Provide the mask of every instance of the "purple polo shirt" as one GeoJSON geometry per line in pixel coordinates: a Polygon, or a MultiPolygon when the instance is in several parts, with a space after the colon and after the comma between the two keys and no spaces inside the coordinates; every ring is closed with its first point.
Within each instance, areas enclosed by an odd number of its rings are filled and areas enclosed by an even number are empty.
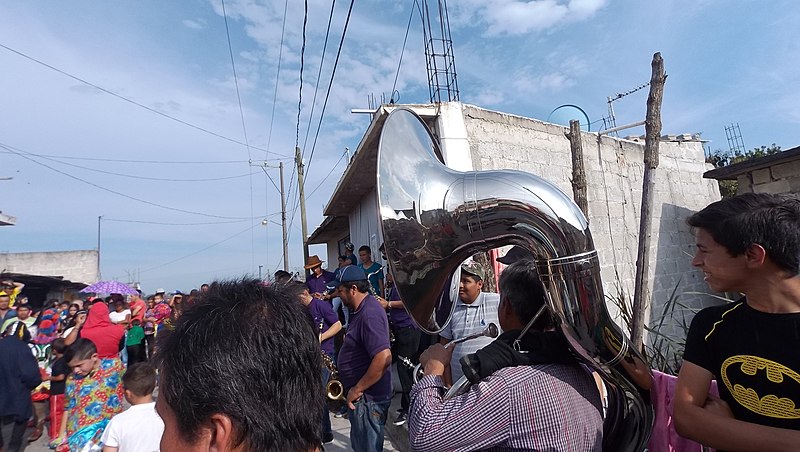
{"type": "MultiPolygon", "coordinates": [[[[310,303],[307,307],[312,318],[315,330],[319,334],[327,332],[332,325],[339,321],[338,317],[333,310],[331,304],[313,297],[310,303]],[[322,324],[322,328],[320,331],[320,324],[322,324]]],[[[331,356],[334,354],[334,338],[332,337],[321,342],[321,349],[327,354],[331,356]]]]}
{"type": "Polygon", "coordinates": [[[309,290],[309,293],[313,295],[315,293],[323,293],[327,291],[327,284],[335,279],[334,273],[326,270],[323,270],[319,277],[312,273],[311,275],[307,277],[306,284],[309,290]]]}
{"type": "MultiPolygon", "coordinates": [[[[415,327],[415,325],[405,308],[403,307],[398,308],[392,307],[389,311],[390,320],[393,327],[396,328],[415,327]]],[[[400,301],[401,299],[396,287],[392,287],[389,296],[389,301],[400,301]]]]}
{"type": "MultiPolygon", "coordinates": [[[[348,330],[338,356],[338,367],[341,381],[346,391],[353,387],[367,371],[373,359],[379,352],[390,349],[388,321],[385,312],[377,300],[372,295],[367,295],[357,310],[350,312],[348,330]]],[[[368,399],[375,401],[389,400],[393,395],[390,370],[387,369],[379,381],[364,392],[368,399]]]]}

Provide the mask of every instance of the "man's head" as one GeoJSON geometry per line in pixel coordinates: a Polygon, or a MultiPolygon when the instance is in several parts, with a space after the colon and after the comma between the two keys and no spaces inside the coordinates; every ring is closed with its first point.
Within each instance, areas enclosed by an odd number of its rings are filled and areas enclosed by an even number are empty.
{"type": "Polygon", "coordinates": [[[303,267],[307,270],[311,270],[313,274],[318,275],[322,274],[322,265],[323,261],[317,255],[313,255],[308,258],[306,265],[303,267]]]}
{"type": "Polygon", "coordinates": [[[77,376],[84,377],[88,375],[99,366],[100,361],[98,357],[96,345],[91,340],[83,338],[79,338],[74,343],[69,346],[65,352],[64,358],[67,364],[77,376]]]}
{"type": "Polygon", "coordinates": [[[17,316],[19,320],[26,320],[30,317],[31,313],[31,310],[29,306],[25,305],[21,305],[17,307],[17,316]]]}
{"type": "Polygon", "coordinates": [[[704,271],[705,279],[714,290],[721,291],[738,290],[739,285],[750,276],[758,276],[760,271],[784,271],[789,278],[800,274],[800,200],[793,196],[749,193],[713,203],[688,218],[687,223],[695,229],[697,252],[691,263],[704,271]],[[775,265],[772,270],[766,265],[775,265]]]}
{"type": "Polygon", "coordinates": [[[293,283],[292,288],[296,294],[296,296],[299,300],[304,306],[308,306],[311,302],[313,298],[309,291],[308,287],[304,283],[296,282],[298,283],[293,283]]]}
{"type": "Polygon", "coordinates": [[[366,264],[370,262],[371,262],[372,258],[371,257],[371,250],[369,246],[364,245],[359,248],[359,257],[362,263],[366,264]]]}
{"type": "Polygon", "coordinates": [[[69,302],[65,301],[63,301],[59,303],[57,309],[59,313],[64,311],[68,310],[69,306],[69,302]]]}
{"type": "Polygon", "coordinates": [[[132,404],[138,400],[151,398],[156,385],[156,372],[154,368],[147,363],[136,363],[129,366],[122,378],[122,383],[126,400],[132,404]]]}
{"type": "Polygon", "coordinates": [[[0,291],[0,310],[5,310],[9,309],[10,300],[10,296],[8,292],[4,291],[0,291]]]}
{"type": "Polygon", "coordinates": [[[365,298],[371,287],[366,274],[359,266],[350,265],[345,267],[339,272],[339,276],[333,283],[337,288],[337,293],[347,307],[351,309],[356,309],[359,305],[361,301],[365,298]]]}
{"type": "MultiPolygon", "coordinates": [[[[499,280],[499,288],[501,300],[499,308],[499,315],[500,325],[503,330],[522,329],[536,314],[546,302],[545,291],[532,260],[522,259],[510,264],[501,274],[499,280]]],[[[549,310],[545,309],[531,328],[536,331],[548,330],[554,326],[552,316],[549,310]]]]}
{"type": "Polygon", "coordinates": [[[208,291],[209,290],[209,286],[207,283],[203,283],[200,287],[200,291],[204,293],[208,291]]]}
{"type": "Polygon", "coordinates": [[[274,274],[274,278],[276,283],[285,283],[291,280],[292,278],[292,274],[284,270],[277,270],[274,274]]]}
{"type": "Polygon", "coordinates": [[[338,267],[341,268],[347,265],[348,265],[348,257],[345,255],[339,255],[338,258],[338,267]]]}
{"type": "Polygon", "coordinates": [[[321,362],[318,338],[305,309],[297,300],[292,288],[286,285],[265,286],[257,278],[239,281],[215,282],[176,323],[175,329],[159,340],[156,359],[160,364],[160,386],[156,409],[166,424],[160,447],[163,452],[200,450],[287,451],[312,450],[321,445],[321,428],[319,417],[324,405],[319,376],[321,362]],[[197,331],[209,331],[215,334],[197,334],[197,331]]]}
{"type": "Polygon", "coordinates": [[[461,277],[459,287],[459,299],[466,304],[470,304],[476,301],[482,289],[483,284],[484,272],[480,265],[473,262],[474,263],[464,264],[461,267],[461,277]]]}

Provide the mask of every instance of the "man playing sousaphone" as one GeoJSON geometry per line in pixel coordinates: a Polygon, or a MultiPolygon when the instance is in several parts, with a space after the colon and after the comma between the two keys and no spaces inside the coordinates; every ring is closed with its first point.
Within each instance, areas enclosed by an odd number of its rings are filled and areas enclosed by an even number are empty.
{"type": "Polygon", "coordinates": [[[554,330],[553,319],[545,304],[545,292],[533,262],[529,260],[520,260],[507,267],[500,276],[499,285],[501,299],[498,314],[500,325],[505,333],[489,345],[462,359],[464,374],[473,384],[466,393],[445,401],[442,396],[445,386],[442,376],[452,357],[452,351],[437,343],[424,352],[420,359],[425,375],[412,389],[409,419],[409,439],[413,450],[476,450],[497,447],[518,450],[598,451],[602,449],[603,429],[603,414],[597,387],[589,371],[573,357],[564,338],[554,330]]]}

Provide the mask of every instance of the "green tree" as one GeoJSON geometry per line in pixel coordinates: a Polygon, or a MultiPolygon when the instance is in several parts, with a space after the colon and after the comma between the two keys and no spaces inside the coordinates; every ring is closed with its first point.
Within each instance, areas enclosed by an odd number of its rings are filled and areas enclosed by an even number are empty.
{"type": "MultiPolygon", "coordinates": [[[[748,151],[743,152],[739,151],[731,152],[718,149],[706,157],[706,162],[713,164],[715,168],[718,168],[735,164],[774,154],[781,152],[781,147],[774,143],[771,145],[758,147],[748,151]]],[[[738,188],[738,181],[734,180],[718,180],[720,191],[723,198],[728,198],[736,195],[738,188]]]]}

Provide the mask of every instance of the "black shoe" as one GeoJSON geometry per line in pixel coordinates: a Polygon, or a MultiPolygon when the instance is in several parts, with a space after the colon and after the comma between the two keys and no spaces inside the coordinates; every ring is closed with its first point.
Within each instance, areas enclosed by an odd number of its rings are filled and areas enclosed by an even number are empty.
{"type": "Polygon", "coordinates": [[[401,426],[405,424],[407,420],[407,414],[406,412],[403,412],[399,413],[396,419],[393,423],[396,426],[401,426]]]}
{"type": "Polygon", "coordinates": [[[334,437],[333,433],[332,432],[328,432],[328,433],[323,434],[322,440],[323,444],[331,443],[333,441],[334,437]]]}
{"type": "Polygon", "coordinates": [[[349,412],[345,409],[334,414],[334,417],[337,418],[347,418],[348,413],[349,412]]]}

